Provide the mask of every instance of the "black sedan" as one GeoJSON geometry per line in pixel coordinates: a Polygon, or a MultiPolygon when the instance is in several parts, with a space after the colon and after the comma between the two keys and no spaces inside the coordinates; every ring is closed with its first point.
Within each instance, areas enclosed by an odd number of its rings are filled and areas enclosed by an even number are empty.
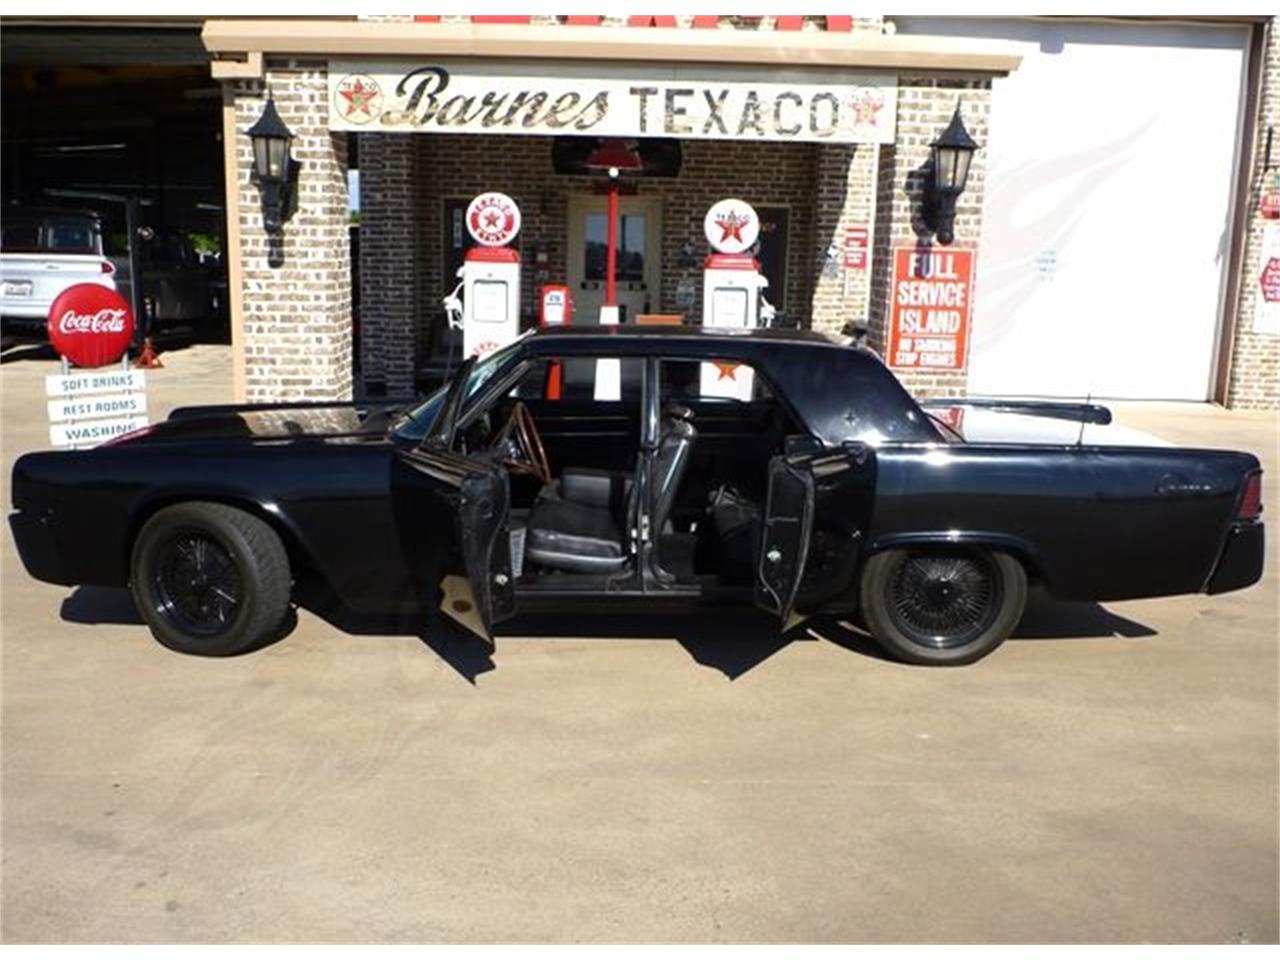
{"type": "MultiPolygon", "coordinates": [[[[1263,558],[1259,461],[1249,453],[1087,443],[974,442],[917,403],[872,353],[805,332],[621,326],[559,329],[525,337],[482,360],[465,362],[445,388],[407,409],[312,404],[188,408],[147,429],[87,451],[27,453],[14,465],[12,529],[27,571],[54,584],[130,585],[140,612],[162,644],[207,656],[238,653],[279,633],[301,580],[317,584],[353,612],[439,614],[445,577],[466,578],[483,633],[522,609],[687,603],[756,603],[787,621],[822,611],[856,615],[888,653],[916,664],[973,662],[996,648],[1017,626],[1031,580],[1062,600],[1105,600],[1239,589],[1261,578],[1263,558]]],[[[1087,423],[1108,422],[1107,410],[1089,405],[1007,403],[1006,412],[1087,423]]]]}

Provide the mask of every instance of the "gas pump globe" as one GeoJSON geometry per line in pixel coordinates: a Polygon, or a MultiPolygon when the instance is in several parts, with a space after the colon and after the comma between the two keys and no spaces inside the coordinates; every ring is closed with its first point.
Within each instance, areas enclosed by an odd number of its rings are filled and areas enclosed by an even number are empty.
{"type": "Polygon", "coordinates": [[[458,271],[459,283],[443,302],[451,327],[463,329],[463,357],[484,356],[513,341],[519,334],[520,306],[520,258],[517,250],[508,245],[519,232],[521,221],[519,208],[509,196],[496,192],[487,192],[473,198],[464,215],[467,230],[477,245],[468,250],[458,271]]]}

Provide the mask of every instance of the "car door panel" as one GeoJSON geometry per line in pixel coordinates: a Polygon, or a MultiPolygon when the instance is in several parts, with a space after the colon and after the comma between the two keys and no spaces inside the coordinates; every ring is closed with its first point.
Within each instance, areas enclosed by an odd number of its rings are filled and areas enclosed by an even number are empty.
{"type": "Polygon", "coordinates": [[[469,581],[479,617],[491,642],[493,625],[514,615],[516,609],[509,528],[510,498],[507,470],[473,458],[447,451],[419,448],[398,453],[392,476],[392,490],[406,562],[423,592],[430,591],[423,603],[433,603],[439,583],[449,573],[463,574],[469,581]]]}
{"type": "Polygon", "coordinates": [[[784,623],[796,608],[815,606],[850,589],[861,562],[861,545],[871,520],[875,482],[875,451],[862,443],[849,443],[840,448],[777,456],[769,460],[768,483],[757,564],[756,604],[777,613],[784,623]]]}

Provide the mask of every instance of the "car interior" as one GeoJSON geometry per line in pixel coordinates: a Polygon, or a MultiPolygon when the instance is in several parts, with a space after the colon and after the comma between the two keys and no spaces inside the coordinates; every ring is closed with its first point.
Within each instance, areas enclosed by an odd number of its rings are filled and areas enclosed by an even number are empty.
{"type": "Polygon", "coordinates": [[[571,588],[626,580],[634,574],[633,523],[641,496],[646,498],[657,580],[674,588],[751,585],[770,458],[785,449],[787,437],[804,431],[762,377],[740,364],[669,358],[658,362],[659,416],[648,474],[640,476],[643,360],[601,358],[617,365],[617,400],[594,399],[595,359],[577,358],[565,361],[542,359],[527,366],[513,383],[481,411],[469,414],[459,426],[462,451],[499,458],[510,475],[512,560],[519,587],[571,588]],[[704,392],[708,374],[715,379],[749,378],[737,396],[704,392]]]}

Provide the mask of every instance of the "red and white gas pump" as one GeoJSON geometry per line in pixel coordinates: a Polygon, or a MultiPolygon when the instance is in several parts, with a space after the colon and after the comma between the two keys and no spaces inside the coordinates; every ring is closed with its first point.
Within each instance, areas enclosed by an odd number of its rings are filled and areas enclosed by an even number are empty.
{"type": "Polygon", "coordinates": [[[459,284],[443,302],[453,327],[461,326],[463,333],[463,357],[483,356],[513,341],[519,334],[520,308],[520,260],[518,251],[508,245],[519,232],[521,221],[519,208],[509,196],[498,192],[486,192],[474,198],[466,209],[465,222],[469,233],[477,245],[466,252],[463,265],[458,270],[459,284]]]}
{"type": "MultiPolygon", "coordinates": [[[[718,202],[711,207],[704,220],[704,234],[715,251],[705,259],[704,268],[703,327],[753,329],[769,322],[775,313],[762,293],[769,283],[761,272],[759,262],[748,253],[759,236],[759,219],[753,208],[744,201],[730,198],[718,202]]],[[[726,363],[703,363],[701,377],[701,395],[720,396],[750,400],[753,388],[753,371],[739,365],[726,363]]]]}

